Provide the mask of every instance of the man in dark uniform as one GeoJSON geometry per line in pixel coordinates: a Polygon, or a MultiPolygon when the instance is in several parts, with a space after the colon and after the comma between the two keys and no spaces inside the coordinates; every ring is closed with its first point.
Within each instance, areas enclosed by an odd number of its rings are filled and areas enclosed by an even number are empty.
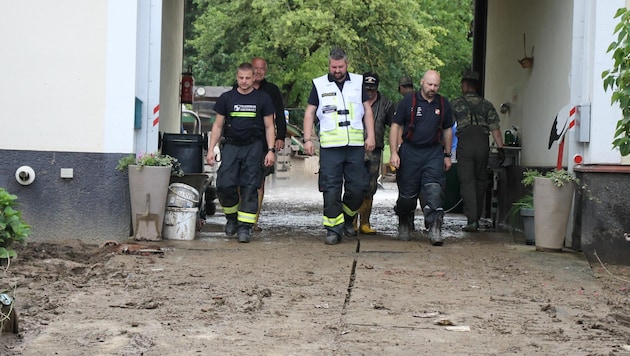
{"type": "Polygon", "coordinates": [[[443,190],[446,181],[445,173],[451,166],[452,127],[453,123],[451,109],[448,100],[437,93],[440,85],[440,76],[437,71],[429,70],[424,75],[421,81],[421,87],[418,92],[407,94],[399,104],[390,129],[390,147],[391,153],[390,164],[397,169],[397,182],[399,193],[394,212],[399,216],[398,237],[404,241],[409,241],[409,220],[415,210],[419,192],[422,200],[425,225],[429,230],[429,237],[432,244],[438,246],[443,244],[441,228],[444,215],[443,202],[443,190]],[[401,145],[397,148],[401,135],[403,140],[401,145]]]}
{"type": "Polygon", "coordinates": [[[349,236],[356,236],[353,220],[368,189],[368,175],[364,160],[365,152],[373,151],[375,144],[373,116],[363,84],[362,75],[347,72],[347,55],[341,48],[334,48],[329,55],[329,73],[314,79],[304,116],[304,148],[307,154],[314,155],[314,148],[311,139],[316,115],[319,123],[320,152],[319,189],[323,194],[324,204],[323,222],[327,232],[325,243],[330,245],[340,243],[342,234],[349,236]]]}
{"type": "Polygon", "coordinates": [[[243,63],[238,68],[236,76],[238,87],[222,94],[213,108],[217,113],[210,140],[207,161],[211,166],[215,164],[214,147],[218,144],[222,135],[226,138],[221,151],[222,162],[217,174],[217,194],[227,220],[225,231],[229,237],[237,233],[239,242],[249,243],[252,228],[255,222],[258,205],[257,190],[260,186],[263,174],[263,165],[267,167],[274,165],[275,155],[274,141],[275,133],[273,120],[274,108],[269,95],[253,88],[254,77],[253,66],[249,63],[243,63]],[[270,148],[264,151],[265,146],[270,148]]]}
{"type": "Polygon", "coordinates": [[[391,125],[391,121],[395,111],[395,108],[392,102],[378,91],[379,81],[379,77],[377,73],[367,72],[363,74],[363,84],[364,88],[367,92],[374,119],[375,145],[375,149],[371,152],[366,152],[365,157],[366,164],[369,176],[369,189],[358,212],[357,230],[363,234],[375,234],[376,232],[371,226],[370,219],[373,201],[373,197],[377,190],[378,184],[377,180],[379,176],[382,160],[382,156],[384,145],[384,139],[386,127],[391,125]]]}
{"type": "MultiPolygon", "coordinates": [[[[409,93],[414,92],[414,88],[412,78],[407,75],[403,75],[399,80],[398,86],[398,90],[400,94],[403,98],[409,93]]],[[[410,227],[409,226],[410,231],[415,231],[415,226],[414,222],[415,218],[415,210],[409,219],[410,227]]],[[[398,144],[402,143],[402,138],[401,140],[398,144]]],[[[421,206],[423,204],[419,201],[421,206]]]]}
{"type": "Polygon", "coordinates": [[[503,142],[499,124],[500,120],[493,104],[480,96],[477,92],[479,80],[479,73],[472,71],[466,71],[463,76],[461,82],[461,87],[463,95],[454,100],[452,104],[454,117],[457,123],[457,131],[458,145],[457,150],[458,174],[460,185],[460,190],[464,206],[464,213],[467,217],[467,224],[462,230],[469,232],[479,231],[479,222],[482,212],[485,192],[488,184],[487,169],[489,154],[489,143],[488,136],[491,132],[501,156],[503,149],[503,142]]]}
{"type": "Polygon", "coordinates": [[[399,80],[398,90],[400,94],[404,97],[407,94],[414,91],[412,79],[410,76],[404,75],[406,76],[402,76],[399,80]]]}
{"type": "MultiPolygon", "coordinates": [[[[285,147],[286,128],[286,119],[284,111],[284,104],[282,96],[278,86],[266,80],[267,63],[262,57],[257,57],[252,59],[251,63],[254,69],[254,88],[267,93],[270,97],[274,106],[275,110],[274,118],[276,131],[275,138],[275,149],[277,153],[285,147]]],[[[257,223],[259,218],[261,208],[265,189],[265,178],[274,172],[274,165],[269,167],[265,167],[261,185],[258,191],[258,210],[256,216],[256,222],[254,226],[255,231],[261,230],[257,223]]],[[[265,144],[265,151],[268,148],[265,144]]]]}

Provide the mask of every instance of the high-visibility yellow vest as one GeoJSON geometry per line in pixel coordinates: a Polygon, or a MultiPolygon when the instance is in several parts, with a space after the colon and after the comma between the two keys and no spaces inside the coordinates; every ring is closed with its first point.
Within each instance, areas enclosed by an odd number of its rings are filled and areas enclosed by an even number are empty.
{"type": "Polygon", "coordinates": [[[320,146],[324,148],[331,147],[354,146],[364,146],[363,122],[364,110],[362,99],[362,76],[354,73],[348,73],[350,80],[345,82],[343,87],[343,91],[339,90],[337,84],[328,80],[328,74],[314,79],[313,82],[317,92],[319,103],[316,113],[319,120],[320,140],[320,146]]]}

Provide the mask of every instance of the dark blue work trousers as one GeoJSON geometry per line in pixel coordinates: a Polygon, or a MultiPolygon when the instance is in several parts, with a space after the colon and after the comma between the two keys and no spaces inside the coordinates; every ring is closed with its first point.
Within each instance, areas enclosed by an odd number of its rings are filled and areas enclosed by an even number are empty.
{"type": "Polygon", "coordinates": [[[323,193],[324,203],[324,224],[326,228],[340,234],[344,220],[343,216],[354,217],[361,204],[369,186],[369,178],[364,159],[365,151],[363,146],[345,146],[341,147],[320,148],[319,191],[323,193]]]}
{"type": "Polygon", "coordinates": [[[407,217],[412,215],[416,207],[416,204],[419,194],[424,205],[423,210],[425,221],[429,225],[433,223],[440,213],[443,215],[443,191],[446,181],[444,169],[444,155],[442,145],[438,144],[426,147],[418,147],[404,142],[399,149],[400,162],[400,166],[397,171],[397,182],[399,194],[395,209],[397,215],[407,217]]]}

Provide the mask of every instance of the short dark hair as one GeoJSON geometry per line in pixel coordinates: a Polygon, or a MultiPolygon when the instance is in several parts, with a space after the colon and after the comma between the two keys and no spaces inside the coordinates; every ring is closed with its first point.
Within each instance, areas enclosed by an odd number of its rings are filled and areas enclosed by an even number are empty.
{"type": "Polygon", "coordinates": [[[465,83],[468,87],[476,89],[479,87],[479,83],[477,80],[468,78],[465,78],[461,80],[461,83],[465,83]]]}
{"type": "Polygon", "coordinates": [[[249,70],[254,71],[253,66],[251,63],[247,62],[243,62],[238,66],[238,70],[241,71],[245,71],[249,70]]]}
{"type": "Polygon", "coordinates": [[[347,60],[347,56],[346,52],[342,49],[338,47],[332,48],[329,55],[329,60],[347,60]]]}

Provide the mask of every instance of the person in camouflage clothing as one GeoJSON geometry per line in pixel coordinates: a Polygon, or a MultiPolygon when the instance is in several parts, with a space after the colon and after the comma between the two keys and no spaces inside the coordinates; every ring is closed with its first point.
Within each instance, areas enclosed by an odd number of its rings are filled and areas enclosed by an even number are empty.
{"type": "Polygon", "coordinates": [[[377,189],[377,180],[379,176],[382,160],[382,154],[384,146],[384,139],[386,127],[391,125],[391,121],[395,111],[395,108],[392,102],[378,91],[379,79],[378,74],[370,72],[363,73],[363,84],[364,88],[367,92],[370,104],[373,112],[375,129],[374,127],[376,144],[374,151],[365,153],[365,161],[369,174],[369,189],[358,212],[356,219],[355,227],[357,231],[363,234],[374,234],[377,232],[370,226],[370,217],[372,209],[373,197],[377,189]]]}
{"type": "Polygon", "coordinates": [[[492,134],[500,155],[503,153],[503,142],[500,127],[500,119],[492,103],[477,94],[479,83],[479,73],[472,71],[467,71],[463,76],[461,82],[462,95],[452,102],[453,115],[457,125],[457,133],[458,143],[457,150],[458,176],[460,184],[460,192],[464,206],[464,213],[467,217],[467,224],[462,230],[469,232],[479,231],[479,222],[482,212],[485,192],[487,184],[487,168],[489,156],[489,145],[488,134],[492,134]]]}

